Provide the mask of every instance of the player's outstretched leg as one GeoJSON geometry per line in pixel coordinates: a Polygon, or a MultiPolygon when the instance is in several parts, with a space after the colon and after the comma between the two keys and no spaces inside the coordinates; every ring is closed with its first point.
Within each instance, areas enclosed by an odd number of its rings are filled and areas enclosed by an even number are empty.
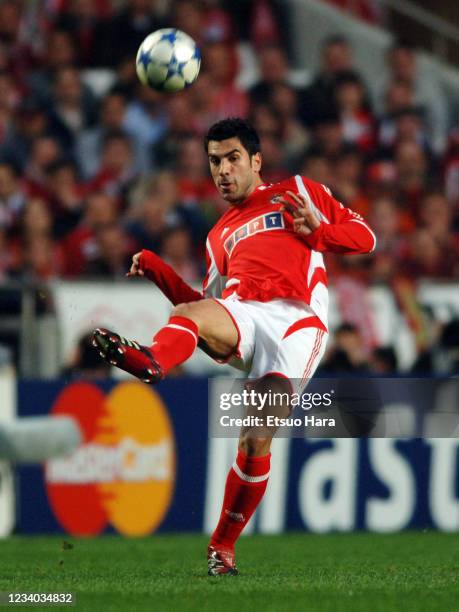
{"type": "Polygon", "coordinates": [[[93,334],[92,344],[98,350],[101,357],[110,364],[115,366],[130,373],[146,383],[153,384],[160,381],[164,377],[164,373],[161,367],[153,356],[149,348],[138,344],[137,342],[129,340],[112,331],[102,328],[97,328],[93,334]]]}
{"type": "Polygon", "coordinates": [[[156,333],[151,346],[143,346],[136,342],[122,337],[117,333],[101,328],[96,329],[93,334],[93,344],[105,361],[128,372],[147,383],[153,384],[161,380],[171,369],[187,360],[193,353],[200,337],[208,350],[218,356],[228,356],[237,347],[238,332],[231,318],[216,300],[205,299],[176,306],[168,323],[156,333]]]}
{"type": "Polygon", "coordinates": [[[111,331],[101,328],[95,330],[93,336],[93,344],[99,351],[101,357],[111,364],[130,373],[146,383],[154,384],[162,380],[169,370],[189,358],[196,348],[198,339],[198,326],[192,321],[184,317],[172,316],[167,325],[156,334],[150,347],[143,346],[135,341],[129,340],[111,331]]]}

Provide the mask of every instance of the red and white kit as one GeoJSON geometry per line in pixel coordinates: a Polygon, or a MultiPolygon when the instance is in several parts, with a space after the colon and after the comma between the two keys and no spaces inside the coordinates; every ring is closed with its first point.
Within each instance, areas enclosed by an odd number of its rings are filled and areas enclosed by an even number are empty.
{"type": "Polygon", "coordinates": [[[341,253],[365,253],[373,250],[376,242],[374,234],[361,217],[335,200],[327,188],[304,177],[296,176],[276,184],[259,186],[241,205],[233,206],[221,217],[209,234],[207,242],[208,271],[204,284],[204,296],[216,298],[228,310],[239,330],[239,343],[237,356],[230,363],[247,371],[250,377],[257,378],[268,373],[275,373],[304,382],[313,374],[324,352],[328,334],[327,327],[328,295],[327,280],[322,251],[341,253]],[[309,236],[301,236],[293,231],[293,219],[289,213],[280,211],[287,189],[304,195],[321,223],[320,227],[309,236]]]}
{"type": "Polygon", "coordinates": [[[246,372],[249,377],[255,378],[272,373],[305,382],[312,376],[324,352],[328,333],[327,311],[328,307],[327,279],[322,252],[357,254],[372,252],[377,242],[373,232],[360,216],[336,201],[325,186],[298,175],[276,184],[259,186],[242,204],[231,206],[222,216],[209,233],[207,241],[207,272],[201,294],[191,289],[163,263],[145,261],[143,267],[147,276],[151,277],[174,304],[204,298],[215,298],[231,315],[239,333],[239,340],[236,354],[231,357],[230,363],[246,372]],[[304,195],[322,225],[307,237],[294,232],[292,216],[280,208],[288,190],[304,195]]]}

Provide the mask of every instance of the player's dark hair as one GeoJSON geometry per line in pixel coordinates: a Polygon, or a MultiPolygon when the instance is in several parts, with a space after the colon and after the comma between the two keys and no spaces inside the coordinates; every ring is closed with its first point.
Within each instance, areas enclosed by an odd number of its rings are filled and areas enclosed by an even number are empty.
{"type": "Polygon", "coordinates": [[[242,118],[234,117],[230,117],[214,124],[210,127],[204,140],[204,147],[207,154],[209,141],[220,141],[232,138],[238,138],[243,146],[248,152],[250,157],[261,151],[260,140],[258,134],[251,124],[242,118]]]}

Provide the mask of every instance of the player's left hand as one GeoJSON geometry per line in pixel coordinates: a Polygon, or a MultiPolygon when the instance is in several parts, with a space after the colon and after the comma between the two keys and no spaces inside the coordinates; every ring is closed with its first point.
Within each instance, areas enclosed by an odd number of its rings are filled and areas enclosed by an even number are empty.
{"type": "Polygon", "coordinates": [[[299,193],[295,193],[291,191],[287,191],[286,194],[296,204],[293,204],[285,199],[282,200],[282,206],[280,210],[289,212],[293,217],[293,228],[295,232],[307,236],[320,227],[321,222],[317,217],[311,207],[311,206],[306,197],[299,193]]]}

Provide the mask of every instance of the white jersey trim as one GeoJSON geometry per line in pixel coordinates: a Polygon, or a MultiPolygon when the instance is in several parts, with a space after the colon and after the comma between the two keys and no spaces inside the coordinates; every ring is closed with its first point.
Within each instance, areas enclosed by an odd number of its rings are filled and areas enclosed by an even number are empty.
{"type": "Polygon", "coordinates": [[[298,190],[307,200],[310,205],[312,210],[318,219],[318,220],[323,221],[329,225],[330,222],[321,210],[316,206],[311,197],[300,175],[295,175],[295,180],[298,190]]]}
{"type": "Polygon", "coordinates": [[[188,332],[188,333],[192,335],[196,342],[197,344],[198,339],[195,333],[189,329],[185,327],[180,325],[168,323],[165,327],[167,327],[177,329],[188,332]]]}
{"type": "Polygon", "coordinates": [[[232,467],[233,469],[241,480],[252,483],[257,483],[262,482],[268,479],[270,474],[269,470],[266,474],[259,476],[251,476],[244,473],[239,467],[235,461],[232,467]]]}
{"type": "Polygon", "coordinates": [[[209,237],[206,242],[206,246],[209,256],[210,260],[210,264],[208,272],[208,277],[206,285],[203,290],[204,296],[221,297],[222,291],[226,281],[226,277],[222,277],[218,270],[212,250],[209,237]]]}
{"type": "Polygon", "coordinates": [[[376,237],[374,233],[368,225],[364,222],[358,219],[350,219],[349,221],[355,222],[360,224],[366,228],[368,230],[372,237],[374,242],[372,249],[368,252],[370,253],[374,251],[376,247],[377,241],[376,237]]]}

